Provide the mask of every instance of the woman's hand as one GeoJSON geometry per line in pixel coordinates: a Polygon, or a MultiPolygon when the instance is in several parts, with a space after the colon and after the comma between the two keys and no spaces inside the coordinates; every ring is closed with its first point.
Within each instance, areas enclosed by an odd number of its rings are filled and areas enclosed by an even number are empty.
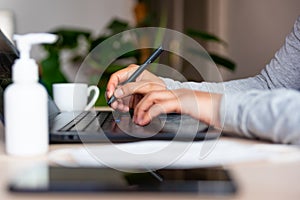
{"type": "Polygon", "coordinates": [[[112,108],[125,112],[129,111],[129,108],[133,108],[139,101],[144,95],[152,91],[161,90],[166,89],[166,85],[160,78],[146,70],[137,78],[135,82],[128,83],[124,85],[120,85],[121,83],[126,81],[136,70],[140,66],[132,64],[126,68],[118,71],[111,75],[110,79],[107,85],[106,94],[107,99],[114,95],[117,99],[117,101],[113,102],[111,105],[112,108]]]}
{"type": "Polygon", "coordinates": [[[220,102],[223,95],[203,92],[186,89],[179,89],[177,90],[167,90],[153,91],[144,96],[140,102],[136,105],[134,112],[134,117],[133,119],[135,123],[141,125],[145,125],[149,123],[152,119],[162,113],[167,113],[174,112],[178,113],[187,114],[195,118],[208,124],[213,125],[217,127],[219,126],[219,112],[220,102]]]}

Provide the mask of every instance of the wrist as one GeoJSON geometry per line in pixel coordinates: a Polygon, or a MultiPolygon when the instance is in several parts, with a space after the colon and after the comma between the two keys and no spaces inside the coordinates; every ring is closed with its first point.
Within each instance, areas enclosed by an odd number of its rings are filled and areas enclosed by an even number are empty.
{"type": "Polygon", "coordinates": [[[220,117],[219,110],[220,112],[220,107],[222,96],[221,94],[204,92],[199,92],[198,95],[198,100],[199,98],[198,104],[200,105],[198,105],[200,109],[199,118],[202,121],[217,128],[220,128],[220,117]]]}

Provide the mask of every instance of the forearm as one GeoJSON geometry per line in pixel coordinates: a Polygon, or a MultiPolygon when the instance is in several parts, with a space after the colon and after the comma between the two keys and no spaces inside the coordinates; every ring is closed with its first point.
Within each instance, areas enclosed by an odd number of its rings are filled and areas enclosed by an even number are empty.
{"type": "Polygon", "coordinates": [[[256,90],[243,93],[227,94],[223,96],[220,107],[220,116],[221,124],[224,124],[223,131],[231,134],[249,137],[250,138],[257,138],[269,140],[274,142],[285,143],[300,144],[300,132],[299,128],[300,120],[300,92],[292,90],[279,89],[281,90],[265,91],[260,91],[256,90]]]}
{"type": "Polygon", "coordinates": [[[268,89],[268,87],[265,83],[265,81],[260,75],[254,77],[243,79],[230,81],[218,83],[212,83],[204,82],[200,83],[194,82],[181,82],[166,78],[162,78],[167,87],[167,89],[171,89],[170,90],[183,88],[201,91],[215,93],[223,94],[225,93],[229,94],[230,93],[234,93],[243,91],[247,91],[255,89],[268,89]]]}

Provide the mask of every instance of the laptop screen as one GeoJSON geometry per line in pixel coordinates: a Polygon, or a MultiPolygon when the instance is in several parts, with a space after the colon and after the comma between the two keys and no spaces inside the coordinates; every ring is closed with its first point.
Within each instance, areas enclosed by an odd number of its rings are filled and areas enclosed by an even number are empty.
{"type": "Polygon", "coordinates": [[[4,118],[3,111],[3,93],[5,88],[12,82],[11,78],[12,72],[11,68],[13,64],[15,59],[18,58],[19,54],[16,48],[7,38],[0,30],[0,118],[2,122],[4,118]]]}

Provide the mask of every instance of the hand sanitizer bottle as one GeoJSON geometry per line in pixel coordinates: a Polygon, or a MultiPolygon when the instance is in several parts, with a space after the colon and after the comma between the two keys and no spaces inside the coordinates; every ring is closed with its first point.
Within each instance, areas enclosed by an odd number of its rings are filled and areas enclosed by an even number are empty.
{"type": "Polygon", "coordinates": [[[32,156],[47,153],[49,144],[48,125],[47,93],[44,87],[38,83],[38,67],[35,61],[30,58],[30,49],[33,44],[46,43],[53,43],[57,40],[57,36],[51,34],[41,33],[32,33],[34,34],[18,35],[14,36],[20,54],[20,58],[16,60],[12,68],[12,77],[13,83],[7,87],[4,93],[5,134],[6,151],[8,155],[26,156],[32,156]]]}

